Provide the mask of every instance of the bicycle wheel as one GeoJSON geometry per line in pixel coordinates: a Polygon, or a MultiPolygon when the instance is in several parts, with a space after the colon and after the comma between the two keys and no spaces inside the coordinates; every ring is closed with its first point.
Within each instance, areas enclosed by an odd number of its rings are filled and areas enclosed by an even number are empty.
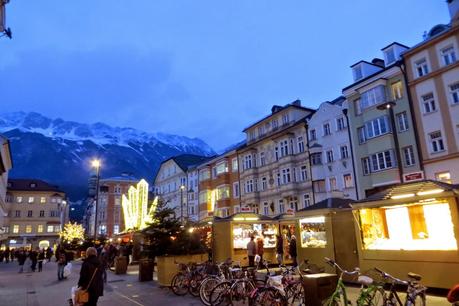
{"type": "Polygon", "coordinates": [[[371,306],[382,306],[386,305],[386,295],[384,289],[380,288],[378,289],[376,289],[372,295],[371,299],[370,299],[366,305],[371,306]]]}
{"type": "Polygon", "coordinates": [[[296,284],[291,285],[293,286],[288,286],[285,288],[287,299],[289,304],[302,306],[306,305],[305,302],[305,295],[304,288],[301,282],[296,284]]]}
{"type": "Polygon", "coordinates": [[[203,275],[199,273],[194,275],[193,275],[190,281],[188,288],[189,293],[193,296],[197,298],[200,294],[199,290],[200,288],[201,283],[203,279],[203,275]]]}
{"type": "Polygon", "coordinates": [[[218,277],[210,276],[212,277],[208,277],[203,280],[199,289],[199,294],[201,301],[204,305],[208,306],[210,305],[209,298],[211,292],[213,288],[221,282],[221,281],[218,277]]]}
{"type": "Polygon", "coordinates": [[[348,305],[344,299],[345,298],[341,295],[335,295],[331,297],[324,302],[323,303],[324,306],[348,306],[348,305]]]}
{"type": "Polygon", "coordinates": [[[222,305],[230,305],[231,303],[231,299],[230,295],[231,287],[232,283],[225,281],[224,281],[215,286],[212,290],[209,296],[209,304],[213,306],[222,305]]]}
{"type": "Polygon", "coordinates": [[[255,286],[254,285],[251,281],[245,279],[243,280],[239,280],[234,283],[231,287],[230,294],[230,298],[232,305],[247,304],[248,306],[250,299],[251,293],[255,290],[255,286]]]}
{"type": "Polygon", "coordinates": [[[181,296],[185,295],[188,291],[188,284],[187,286],[188,281],[186,275],[185,275],[182,273],[177,273],[172,279],[171,284],[171,288],[174,294],[181,296]]]}
{"type": "Polygon", "coordinates": [[[260,288],[254,300],[252,305],[258,305],[262,306],[266,305],[273,306],[284,306],[288,305],[288,303],[286,299],[279,290],[273,287],[268,287],[264,288],[260,288]]]}

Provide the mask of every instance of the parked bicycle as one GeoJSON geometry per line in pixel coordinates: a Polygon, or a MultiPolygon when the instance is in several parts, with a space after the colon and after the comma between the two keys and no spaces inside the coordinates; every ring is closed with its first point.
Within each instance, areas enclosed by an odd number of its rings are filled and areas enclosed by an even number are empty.
{"type": "Polygon", "coordinates": [[[174,293],[175,294],[180,296],[189,293],[195,297],[199,296],[199,289],[201,282],[206,276],[206,269],[210,264],[209,262],[197,264],[195,263],[185,264],[176,262],[179,268],[179,272],[172,278],[171,283],[171,288],[174,293]]]}

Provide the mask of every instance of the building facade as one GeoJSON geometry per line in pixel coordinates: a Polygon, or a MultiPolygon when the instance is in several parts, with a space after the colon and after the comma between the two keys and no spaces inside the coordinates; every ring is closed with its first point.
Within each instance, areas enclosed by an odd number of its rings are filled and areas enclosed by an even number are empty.
{"type": "Polygon", "coordinates": [[[195,165],[188,168],[187,175],[187,189],[186,187],[187,193],[187,216],[189,220],[196,222],[199,220],[199,172],[196,165],[195,165]]]}
{"type": "Polygon", "coordinates": [[[104,235],[110,238],[115,235],[124,231],[125,227],[123,209],[121,203],[122,194],[127,194],[130,186],[134,186],[140,181],[136,178],[127,174],[123,174],[122,176],[106,178],[100,180],[100,189],[98,199],[98,232],[99,235],[104,235]]]}
{"type": "Polygon", "coordinates": [[[240,212],[240,203],[239,166],[237,150],[233,149],[218,156],[197,167],[199,174],[199,216],[200,220],[213,216],[224,217],[240,212]]]}
{"type": "Polygon", "coordinates": [[[56,186],[51,185],[44,181],[35,179],[8,179],[6,200],[8,208],[8,226],[9,228],[7,245],[11,247],[52,247],[59,242],[59,233],[62,229],[64,224],[68,221],[68,207],[65,193],[56,186]]]}
{"type": "Polygon", "coordinates": [[[308,127],[308,144],[310,153],[312,177],[315,203],[330,198],[334,198],[357,199],[355,181],[353,160],[349,137],[349,133],[347,121],[343,111],[345,97],[340,97],[330,102],[325,102],[320,105],[316,112],[307,119],[308,127]]]}
{"type": "Polygon", "coordinates": [[[6,217],[8,214],[8,209],[6,201],[7,186],[8,178],[8,173],[12,166],[12,158],[8,139],[0,135],[0,245],[7,239],[8,229],[6,225],[6,217]]]}
{"type": "Polygon", "coordinates": [[[459,183],[459,48],[459,1],[448,1],[452,21],[446,25],[437,25],[430,30],[424,41],[405,52],[403,56],[406,64],[406,72],[419,136],[419,144],[426,178],[455,184],[459,183]]]}
{"type": "Polygon", "coordinates": [[[348,105],[347,114],[351,131],[351,141],[353,149],[359,199],[362,199],[390,185],[424,179],[420,162],[412,116],[407,89],[405,83],[403,71],[401,67],[400,55],[409,48],[398,43],[393,43],[383,49],[384,59],[375,59],[371,62],[361,61],[351,66],[355,82],[342,90],[348,105]]]}
{"type": "Polygon", "coordinates": [[[161,163],[160,169],[158,171],[154,180],[154,185],[155,195],[159,196],[169,207],[174,209],[177,217],[184,221],[187,217],[188,207],[187,196],[191,186],[188,185],[188,170],[208,159],[208,157],[190,154],[183,154],[168,159],[161,163]]]}
{"type": "Polygon", "coordinates": [[[312,114],[314,110],[301,106],[301,102],[298,100],[284,106],[273,106],[269,115],[243,130],[246,134],[246,145],[238,150],[241,197],[241,211],[250,211],[270,216],[296,211],[314,203],[311,179],[311,173],[308,150],[306,117],[312,114]]]}

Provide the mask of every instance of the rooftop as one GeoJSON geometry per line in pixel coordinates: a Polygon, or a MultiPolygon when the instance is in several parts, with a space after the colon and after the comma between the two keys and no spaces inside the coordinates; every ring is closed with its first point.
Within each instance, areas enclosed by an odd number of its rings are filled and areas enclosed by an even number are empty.
{"type": "Polygon", "coordinates": [[[8,179],[7,189],[11,191],[51,191],[59,193],[64,193],[64,191],[60,190],[58,186],[52,185],[42,180],[36,179],[8,179]]]}

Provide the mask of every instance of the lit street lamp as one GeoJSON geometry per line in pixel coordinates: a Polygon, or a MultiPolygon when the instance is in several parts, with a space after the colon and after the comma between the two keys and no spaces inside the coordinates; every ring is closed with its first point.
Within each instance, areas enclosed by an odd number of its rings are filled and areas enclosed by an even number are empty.
{"type": "Polygon", "coordinates": [[[95,217],[94,222],[95,220],[94,235],[94,241],[96,241],[97,237],[97,229],[98,209],[98,199],[99,187],[100,171],[100,167],[101,165],[100,160],[96,159],[95,158],[92,162],[92,167],[96,169],[96,184],[95,203],[95,217]]]}
{"type": "Polygon", "coordinates": [[[403,171],[401,158],[400,151],[398,135],[396,127],[394,115],[394,111],[393,109],[396,105],[397,104],[393,101],[388,101],[390,102],[387,102],[377,106],[378,111],[379,110],[389,110],[389,114],[392,133],[394,141],[396,154],[395,153],[396,160],[398,167],[400,183],[403,183],[403,171]]]}

